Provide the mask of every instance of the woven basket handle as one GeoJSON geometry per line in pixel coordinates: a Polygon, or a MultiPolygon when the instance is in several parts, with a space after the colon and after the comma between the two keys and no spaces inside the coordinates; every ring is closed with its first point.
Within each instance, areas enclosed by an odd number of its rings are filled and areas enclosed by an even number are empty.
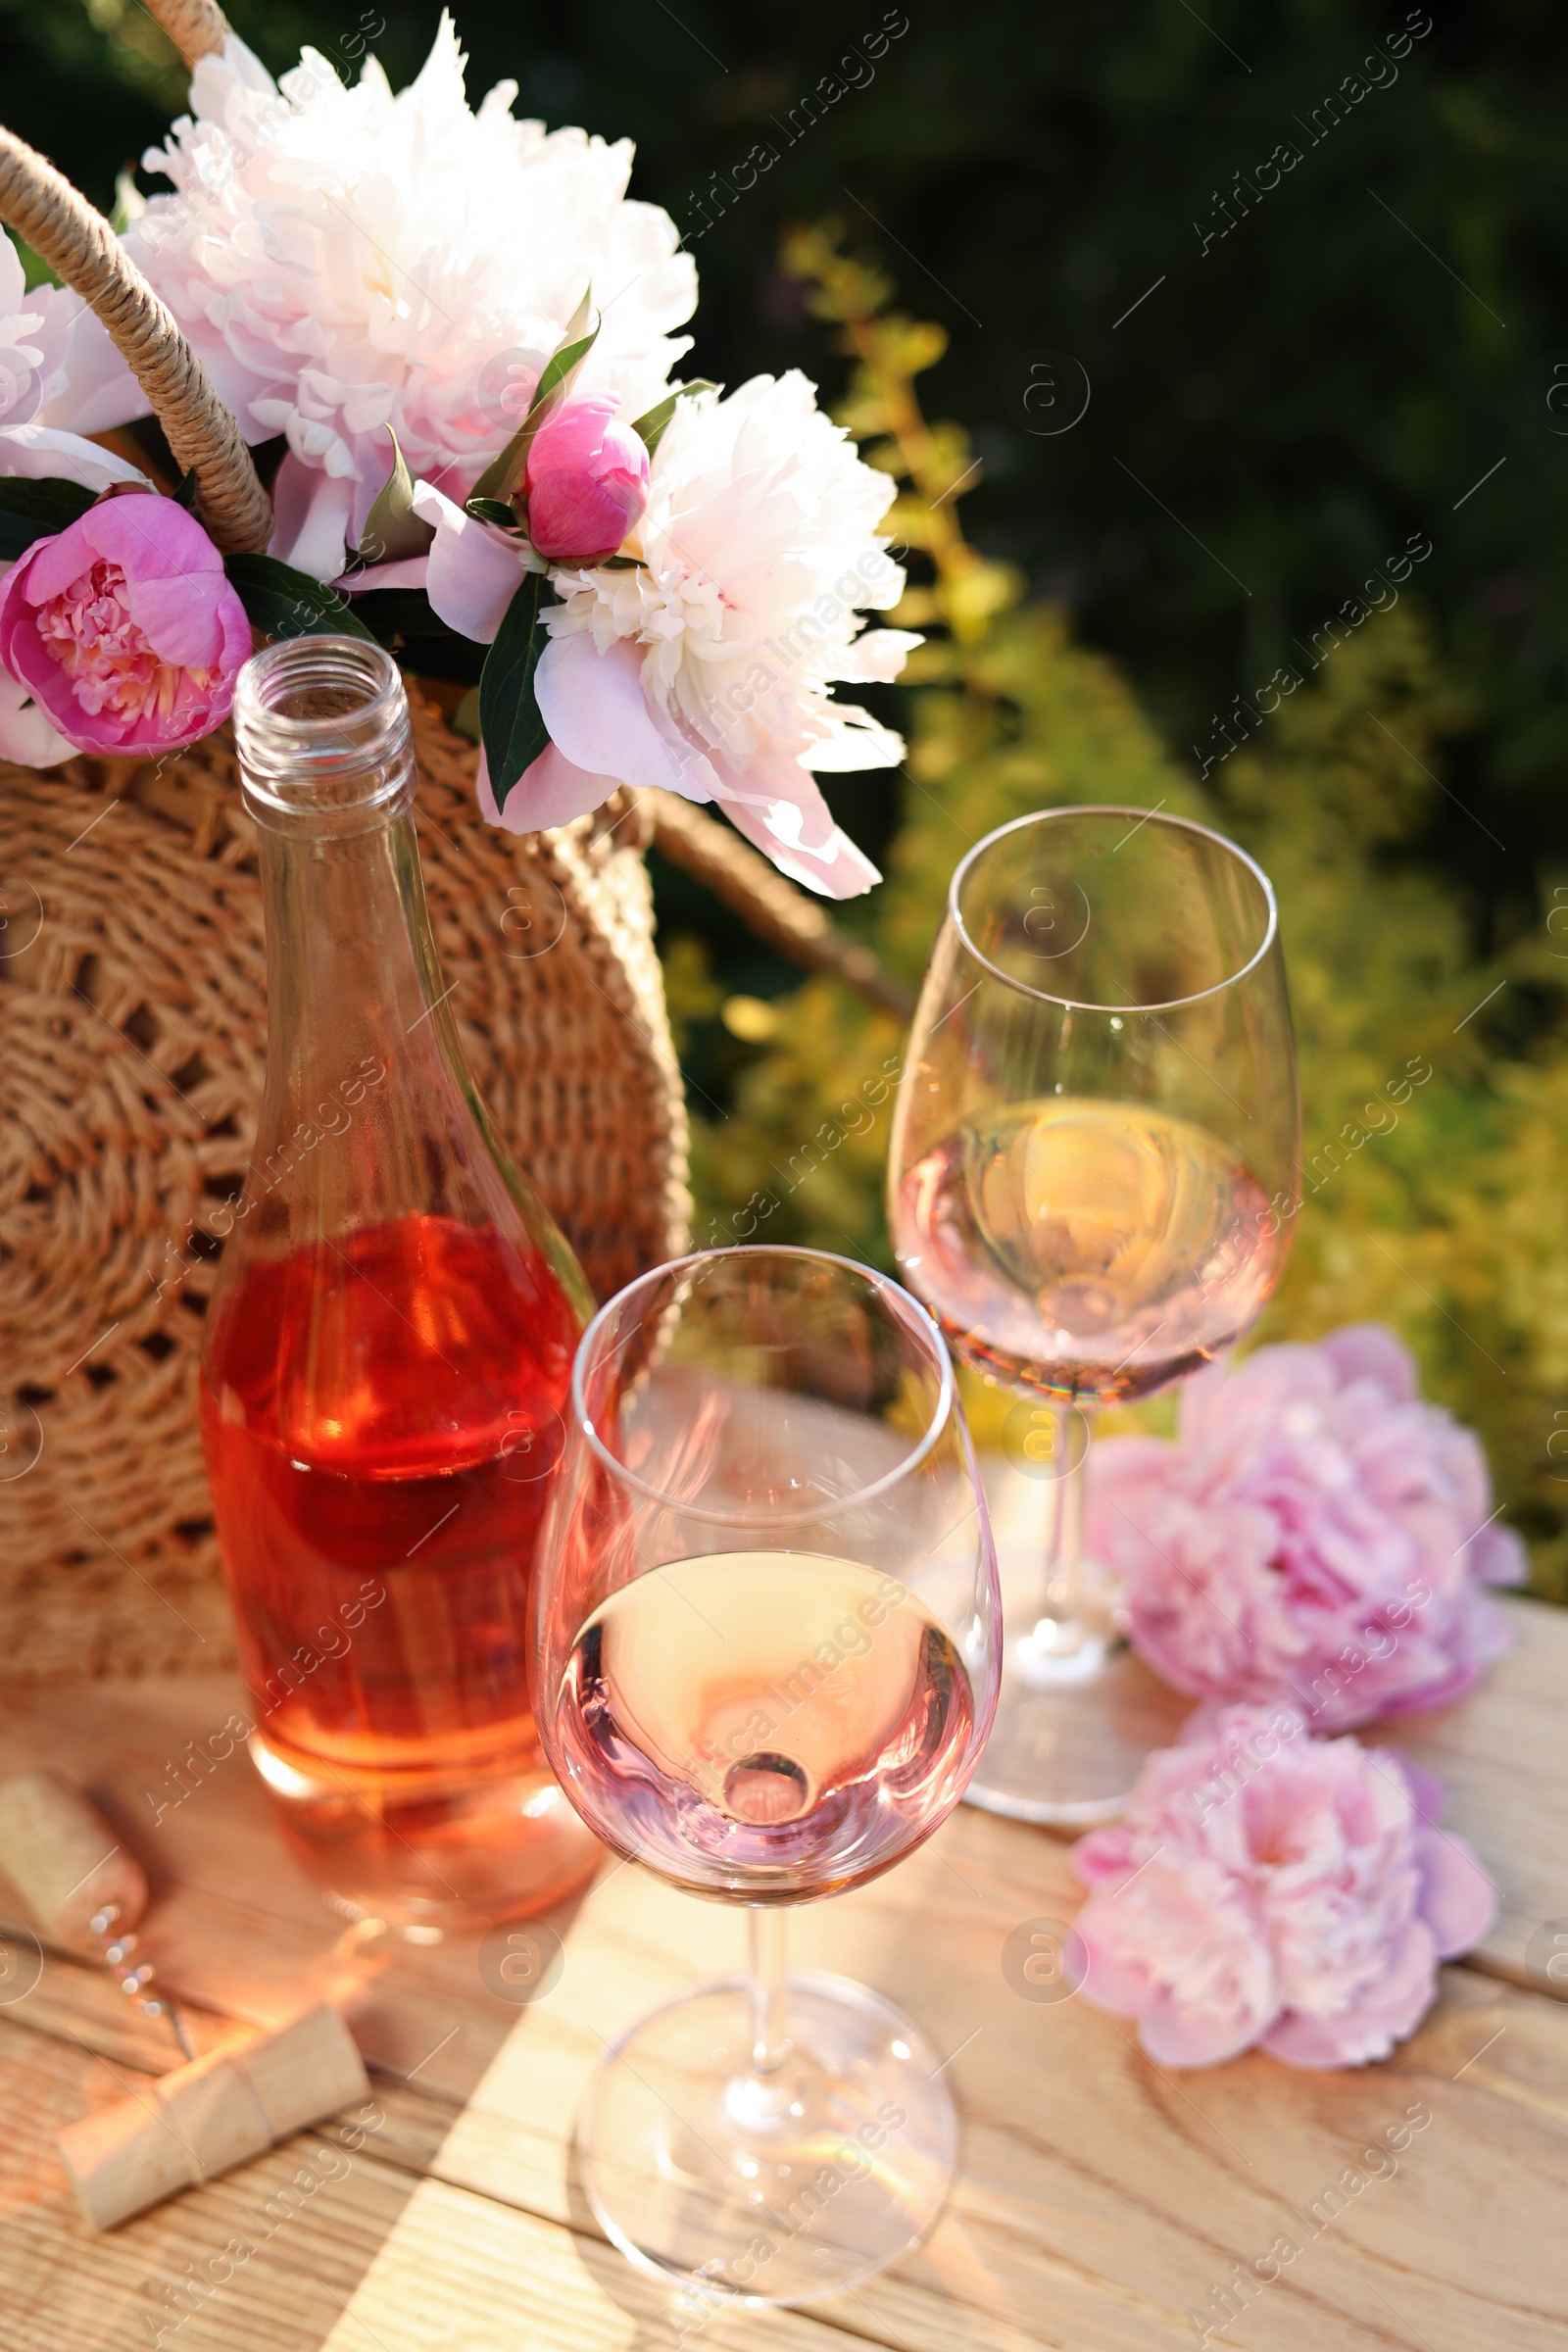
{"type": "Polygon", "coordinates": [[[804,969],[835,974],[880,1009],[907,1021],[913,1009],[913,994],[882,965],[872,949],[842,931],[830,918],[821,901],[801,891],[727,825],[670,792],[646,788],[641,796],[653,807],[655,845],[664,857],[708,888],[746,922],[752,932],[804,969]]]}
{"type": "Polygon", "coordinates": [[[144,4],[161,24],[188,67],[193,67],[204,56],[220,50],[230,29],[220,8],[212,0],[144,0],[144,4]]]}
{"type": "Polygon", "coordinates": [[[196,509],[215,543],[224,551],[264,550],[271,528],[270,505],[238,426],[172,315],[131,262],[107,222],[52,165],[14,134],[0,125],[0,216],[92,307],[145,392],[178,465],[196,475],[196,509]]]}

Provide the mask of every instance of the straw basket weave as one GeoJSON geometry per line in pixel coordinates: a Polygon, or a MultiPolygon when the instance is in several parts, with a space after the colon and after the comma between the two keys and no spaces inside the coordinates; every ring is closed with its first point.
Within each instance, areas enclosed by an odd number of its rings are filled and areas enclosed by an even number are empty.
{"type": "MultiPolygon", "coordinates": [[[[226,734],[156,762],[81,759],[43,775],[0,762],[0,1680],[128,1674],[219,1665],[232,1652],[197,1431],[197,1372],[205,1308],[220,1250],[211,1216],[244,1180],[260,1106],[266,1045],[265,956],[255,851],[226,734]]],[[[688,1207],[684,1104],[665,1013],[643,851],[650,839],[807,968],[833,970],[881,1004],[905,1010],[904,994],[871,957],[731,832],[668,794],[621,791],[590,818],[519,841],[482,823],[474,802],[475,756],[414,687],[418,830],[437,947],[461,1036],[496,1121],[568,1237],[600,1297],[683,1247],[688,1207]]],[[[45,160],[0,126],[0,215],[91,305],[141,383],[209,535],[224,551],[265,549],[271,529],[270,501],[239,429],[178,327],[102,219],[45,160]]],[[[188,63],[221,45],[228,28],[214,0],[147,0],[188,63]]]]}
{"type": "MultiPolygon", "coordinates": [[[[0,764],[0,864],[5,900],[0,984],[0,1676],[30,1679],[201,1668],[227,1659],[231,1643],[198,1440],[196,1387],[205,1310],[221,1247],[209,1233],[213,1212],[243,1184],[260,1105],[266,1048],[265,956],[259,879],[226,736],[155,769],[84,760],[43,775],[0,764]]],[[[473,799],[473,756],[430,710],[416,707],[417,820],[430,909],[450,1001],[474,1073],[499,1124],[575,1247],[600,1297],[682,1246],[686,1125],[653,942],[643,840],[649,814],[628,795],[563,831],[516,842],[481,822],[473,799]]]]}

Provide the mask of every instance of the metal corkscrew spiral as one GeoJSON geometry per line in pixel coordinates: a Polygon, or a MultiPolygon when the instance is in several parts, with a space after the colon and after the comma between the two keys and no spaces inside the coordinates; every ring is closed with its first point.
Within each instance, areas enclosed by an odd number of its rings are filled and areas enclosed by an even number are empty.
{"type": "Polygon", "coordinates": [[[166,2019],[185,2059],[195,2059],[197,2052],[175,2005],[165,1996],[148,1993],[156,1972],[152,1963],[132,1961],[139,1940],[133,1930],[118,1931],[122,1905],[111,1902],[101,1907],[87,1922],[88,1931],[99,1942],[104,1963],[120,1984],[121,1991],[151,2019],[166,2019]]]}
{"type": "Polygon", "coordinates": [[[17,1774],[0,1783],[0,1864],[29,1905],[40,1929],[63,1947],[101,1958],[125,1994],[146,2016],[167,2021],[182,2056],[189,2061],[196,2053],[182,2020],[169,1997],[148,1992],[155,1974],[152,1964],[135,1960],[139,1940],[134,1931],[148,1904],[148,1882],[139,1862],[121,1845],[112,1829],[79,1788],[62,1773],[46,1768],[17,1774]]]}
{"type": "MultiPolygon", "coordinates": [[[[63,1949],[101,1960],[129,2001],[150,2018],[166,2020],[185,2061],[116,2106],[96,2108],[61,2129],[54,2141],[83,2218],[92,2230],[108,2230],[181,2190],[226,2173],[298,2132],[360,2101],[362,2117],[372,2113],[365,2064],[339,2010],[324,2001],[239,2044],[229,2036],[198,2058],[179,2012],[167,1995],[153,1991],[154,1965],[138,1958],[137,1926],[150,1898],[146,1874],[77,1786],[46,1767],[0,1780],[0,1867],[25,1901],[39,1929],[63,1949]]],[[[355,2147],[386,2119],[378,2117],[342,2144],[355,2147]]]]}

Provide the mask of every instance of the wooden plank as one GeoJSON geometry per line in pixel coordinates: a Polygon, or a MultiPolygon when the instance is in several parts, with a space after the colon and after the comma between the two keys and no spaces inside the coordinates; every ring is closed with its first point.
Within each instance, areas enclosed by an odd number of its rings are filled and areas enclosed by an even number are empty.
{"type": "MultiPolygon", "coordinates": [[[[122,1995],[119,1984],[105,1967],[80,1962],[43,1946],[24,1931],[0,1932],[0,2020],[75,2042],[85,2049],[141,2072],[158,2075],[185,2062],[169,2023],[150,2018],[122,1995]]],[[[199,2055],[249,2033],[230,2020],[185,2003],[181,2012],[182,2025],[199,2055]]]]}
{"type": "MultiPolygon", "coordinates": [[[[936,2048],[958,2053],[947,2071],[966,2113],[963,2180],[929,2248],[858,2296],[847,2324],[894,2344],[1002,2346],[1025,2338],[1097,2352],[1197,2338],[1182,2315],[1280,2235],[1287,2207],[1307,2204],[1414,2101],[1432,2116],[1390,2180],[1372,2180],[1342,2222],[1312,2237],[1267,2298],[1267,2342],[1289,2348],[1429,2341],[1438,2352],[1495,2341],[1543,2349],[1568,2329],[1568,2280],[1544,2237],[1545,2182],[1568,2164],[1568,2012],[1461,1970],[1446,1973],[1443,2000],[1420,2034],[1386,2067],[1325,2076],[1297,2073],[1260,2056],[1180,2081],[1151,2066],[1124,2027],[1073,1999],[1054,2006],[1022,2000],[1001,1973],[1002,1943],[1022,1919],[1061,1916],[1069,1900],[1062,1849],[995,1819],[963,1816],[962,1880],[933,1851],[853,1899],[805,1911],[795,1922],[800,1961],[861,1975],[912,2011],[936,2048]],[[1489,2213],[1489,2244],[1479,2249],[1466,2220],[1479,2204],[1489,2213]]],[[[629,1870],[595,1897],[576,1926],[560,1988],[525,2015],[434,2162],[437,2173],[493,2196],[564,2214],[570,2117],[603,2040],[685,1979],[692,1927],[681,1898],[629,1870]]]]}
{"type": "MultiPolygon", "coordinates": [[[[488,1992],[477,1976],[473,1944],[422,1948],[382,1934],[347,1928],[292,1857],[275,1828],[270,1801],[242,1749],[207,1773],[185,1767],[190,1793],[177,1802],[180,1759],[205,1748],[243,1697],[236,1679],[224,1675],[150,1679],[136,1683],[11,1690],[0,1729],[0,1774],[27,1763],[54,1762],[83,1782],[118,1834],[145,1864],[153,1891],[140,1956],[153,1960],[161,1984],[200,2006],[259,2026],[278,2024],[317,1997],[342,2002],[368,2061],[400,2076],[430,2062],[429,2087],[461,2099],[474,2086],[514,2021],[514,2009],[488,1992]]],[[[11,1892],[0,1894],[0,1925],[25,1918],[25,1906],[11,1892]]],[[[570,1909],[552,1916],[559,1932],[569,1923],[570,1909]]]]}
{"type": "Polygon", "coordinates": [[[1442,1826],[1470,1839],[1493,1879],[1500,1900],[1499,1917],[1469,1964],[1561,1998],[1568,1992],[1568,1612],[1507,1595],[1500,1602],[1515,1634],[1514,1647],[1466,1698],[1447,1708],[1392,1724],[1367,1736],[1373,1742],[1396,1747],[1445,1782],[1449,1795],[1442,1826]],[[1555,1949],[1557,1975],[1544,1973],[1555,1949]],[[1554,1945],[1550,1932],[1554,1922],[1563,1941],[1554,1945]]]}
{"type": "Polygon", "coordinates": [[[90,2235],[77,2216],[49,2135],[65,2122],[133,2092],[147,2080],[78,2048],[0,2025],[0,2096],[10,2129],[0,2139],[0,2275],[8,2352],[145,2352],[160,2343],[197,2352],[254,2344],[274,2352],[317,2352],[415,2190],[408,2176],[318,2134],[303,2134],[222,2181],[213,2182],[104,2236],[90,2235]],[[252,2250],[239,2260],[231,2239],[252,2250]],[[214,2291],[197,2292],[193,2277],[214,2291]]]}
{"type": "MultiPolygon", "coordinates": [[[[865,1975],[914,2013],[937,2048],[958,2052],[948,2071],[967,2112],[964,2180],[929,2248],[823,2318],[892,2346],[1006,2348],[1054,2343],[1099,2352],[1197,2339],[1184,2315],[1272,2241],[1413,2100],[1433,2116],[1388,2179],[1369,2180],[1348,2211],[1309,2240],[1258,2307],[1280,2347],[1429,2342],[1435,2352],[1504,2340],[1529,2352],[1560,2338],[1568,2320],[1544,2195],[1568,2159],[1568,2012],[1463,1971],[1448,1972],[1442,2006],[1390,2066],[1343,2076],[1298,2075],[1260,2057],[1181,2081],[1150,2066],[1123,2028],[1074,2000],[1054,2006],[1023,2001],[1001,1974],[1001,1945],[1021,1919],[1064,1916],[1074,1897],[1062,1846],[983,1815],[961,1814],[934,1846],[858,1896],[798,1915],[797,1960],[865,1975]],[[1488,2214],[1484,2245],[1469,2223],[1488,2214]]],[[[632,1868],[607,1878],[570,1928],[561,1984],[524,2012],[466,2108],[413,2087],[391,2095],[375,2165],[430,2174],[433,2193],[369,2211],[346,2204],[330,2277],[340,2282],[363,2260],[368,2325],[391,2352],[422,2352],[432,2321],[418,2282],[434,2265],[467,2314],[456,2342],[489,2343],[514,2315],[482,2282],[499,2245],[534,2245],[528,2230],[569,2225],[575,2213],[567,2157],[572,2112],[605,2037],[690,1979],[695,1918],[687,1901],[632,1868]],[[431,2237],[451,2236],[440,2263],[431,2237]]],[[[169,2227],[194,2245],[194,2212],[219,2185],[132,2229],[169,2227]]],[[[712,1959],[728,1935],[739,1961],[739,1922],[710,1910],[699,1918],[712,1959]]],[[[66,2018],[73,1984],[95,1987],[92,1971],[70,1970],[54,1983],[55,2018],[66,2018]]],[[[593,2263],[578,2235],[569,2259],[550,2238],[549,2277],[593,2263]]],[[[607,2252],[606,2292],[642,2293],[607,2252]]]]}
{"type": "MultiPolygon", "coordinates": [[[[1188,2313],[1257,2255],[1412,2101],[1431,2115],[1389,2178],[1363,2178],[1351,2199],[1215,2342],[1296,2347],[1561,2345],[1568,2323],[1547,2188],[1568,2158],[1568,2011],[1468,1970],[1448,1971],[1441,2007],[1390,2065],[1356,2073],[1304,2076],[1258,2057],[1179,2081],[1151,2067],[1124,2031],[1081,2002],[1025,2002],[1002,1975],[1002,1944],[1024,1920],[1069,1918],[1079,1894],[1060,1841],[965,1810],[919,1856],[859,1894],[796,1915],[797,1962],[861,1976],[906,2006],[942,2052],[966,2112],[965,2178],[929,2248],[891,2277],[793,2327],[948,2352],[1056,2344],[1098,2352],[1198,2340],[1188,2313]]],[[[148,1829],[166,1762],[233,1704],[226,1681],[21,1693],[0,1734],[0,1766],[51,1759],[82,1772],[151,1869],[159,1891],[146,1942],[172,1987],[234,2017],[271,2023],[322,1987],[345,1992],[372,2061],[415,2082],[382,2098],[389,2119],[341,2198],[320,2192],[287,2240],[327,2232],[318,2274],[357,2316],[311,2292],[288,2323],[270,2303],[271,2255],[221,2299],[258,2294],[256,2328],[226,2321],[214,2344],[372,2346],[358,2312],[391,2352],[443,2346],[667,2341],[626,2267],[582,2232],[567,2167],[571,2114],[604,2040],[694,1975],[740,1960],[739,1918],[692,1905],[633,1868],[612,1868],[566,1921],[566,1968],[551,1996],[519,2014],[485,1991],[471,1942],[422,1950],[342,1932],[281,1847],[250,1770],[237,1757],[148,1829]],[[518,2280],[538,2270],[546,2319],[534,2322],[518,2280]]],[[[1400,1743],[1449,1781],[1449,1826],[1467,1830],[1505,1888],[1507,1925],[1487,1964],[1514,1967],[1559,1868],[1556,1691],[1568,1623],[1515,1602],[1526,1638],[1477,1699],[1404,1732],[1400,1743]]],[[[103,2314],[141,2321],[147,2264],[127,2274],[117,2238],[92,2244],[57,2203],[41,2221],[37,2150],[31,2173],[8,2174],[0,2278],[50,2352],[120,2346],[103,2314]],[[77,2274],[98,2279],[95,2322],[77,2274]]],[[[39,2071],[63,2032],[157,2070],[168,2058],[92,1971],[53,1962],[1,2039],[27,2055],[8,2115],[39,2104],[39,2071]]],[[[250,2173],[136,2223],[180,2270],[250,2173]]],[[[202,2346],[195,2315],[169,2340],[202,2346]]],[[[96,2071],[86,2051],[66,2045],[63,2061],[96,2071]]]]}
{"type": "MultiPolygon", "coordinates": [[[[350,2134],[369,2129],[363,2145],[346,2147],[333,2129],[302,2134],[249,2166],[103,2236],[90,2236],[77,2219],[48,2136],[66,2121],[147,2081],[77,2049],[0,2022],[0,2105],[11,2128],[0,2139],[0,2338],[10,2352],[621,2352],[673,2340],[669,2297],[641,2282],[606,2245],[442,2182],[417,2180],[385,2160],[375,2114],[359,2119],[350,2134]]],[[[803,2314],[768,2319],[737,2311],[709,2322],[700,2335],[718,2352],[816,2352],[843,2345],[839,2332],[803,2314]]]]}
{"type": "Polygon", "coordinates": [[[326,2344],[325,2352],[530,2352],[563,2345],[574,2352],[653,2352],[679,2343],[723,2352],[846,2352],[843,2331],[811,2313],[718,2310],[698,2306],[642,2279],[613,2248],[431,2180],[421,2183],[326,2344]]]}
{"type": "MultiPolygon", "coordinates": [[[[1149,2066],[1114,2024],[1074,2003],[1010,2006],[947,1965],[972,1944],[971,1922],[930,1910],[925,1959],[931,1982],[949,1977],[949,2032],[985,2004],[986,2027],[954,2065],[967,2117],[965,2181],[923,2255],[854,2297],[789,2323],[728,2315],[696,2331],[714,2345],[769,2343],[822,2352],[836,2326],[893,2347],[1051,2346],[1112,2352],[1197,2340],[1187,2313],[1290,2230],[1300,2252],[1225,2341],[1365,2352],[1391,2344],[1457,2352],[1494,2343],[1544,2352],[1568,2330],[1552,2188],[1568,2158],[1568,2014],[1533,1995],[1451,1971],[1440,2010],[1392,2065],[1342,2077],[1296,2074],[1260,2057],[1179,2082],[1149,2066]],[[1430,2119],[1396,2159],[1359,2153],[1415,2105],[1430,2119]],[[1339,2214],[1322,2202],[1349,2164],[1363,2183],[1339,2214]],[[1319,2201],[1323,2227],[1295,2220],[1319,2201]]],[[[230,2236],[256,2248],[231,2280],[163,2337],[194,2352],[331,2346],[331,2352],[483,2352],[519,2342],[543,2351],[667,2341],[670,2308],[609,2250],[520,2206],[532,2179],[517,2150],[550,2134],[528,2050],[550,2040],[543,2005],[523,2018],[515,2048],[431,2160],[437,2177],[417,2184],[383,2126],[348,2154],[329,2132],[312,2134],[106,2238],[90,2239],[76,2222],[45,2138],[59,2123],[135,2082],[75,2047],[0,2025],[0,2100],[15,2129],[0,2152],[0,2270],[19,2352],[120,2352],[179,2313],[170,2289],[220,2267],[230,2236]],[[314,2165],[318,2181],[295,2214],[276,2207],[276,2191],[314,2165]]]]}

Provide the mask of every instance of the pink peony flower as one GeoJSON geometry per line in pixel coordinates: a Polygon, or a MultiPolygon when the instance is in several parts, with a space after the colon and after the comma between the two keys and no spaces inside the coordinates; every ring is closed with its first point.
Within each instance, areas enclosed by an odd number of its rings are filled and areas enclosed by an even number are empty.
{"type": "Polygon", "coordinates": [[[1075,1923],[1090,1957],[1084,1996],[1111,2014],[1137,2018],[1141,2044],[1157,2064],[1181,2068],[1221,2063],[1256,2043],[1275,2057],[1304,2068],[1354,2065],[1384,2057],[1414,2029],[1435,1996],[1437,1963],[1470,1948],[1488,1930],[1496,1909],[1494,1887],[1466,1843],[1432,1827],[1442,1790],[1390,1750],[1366,1751],[1353,1739],[1314,1740],[1298,1710],[1279,1705],[1202,1710],[1185,1726],[1180,1744],[1149,1756],[1119,1823],[1091,1833],[1074,1847],[1074,1869],[1092,1890],[1075,1923]]]}
{"type": "Polygon", "coordinates": [[[538,552],[552,562],[587,565],[614,554],[646,509],[650,479],[649,451],[631,426],[614,421],[618,399],[605,395],[568,402],[548,418],[529,446],[525,472],[529,536],[538,552]]]}
{"type": "MultiPolygon", "coordinates": [[[[78,296],[54,287],[26,291],[21,260],[9,236],[0,230],[0,477],[63,477],[99,494],[118,482],[152,487],[133,466],[80,436],[107,420],[94,412],[103,383],[122,380],[134,397],[138,388],[78,296]],[[82,325],[99,333],[111,364],[100,368],[96,352],[90,365],[79,349],[82,325]],[[67,422],[82,430],[60,429],[67,422]]],[[[0,667],[0,756],[40,769],[73,758],[75,747],[56,727],[25,686],[0,667]]],[[[0,563],[0,581],[11,567],[0,563]]]]}
{"type": "Polygon", "coordinates": [[[1419,1399],[1411,1357],[1383,1325],[1349,1325],[1316,1345],[1263,1347],[1236,1368],[1208,1367],[1188,1384],[1180,1401],[1177,1443],[1142,1438],[1109,1439],[1092,1452],[1087,1506],[1089,1550],[1121,1576],[1134,1645],[1166,1682],[1195,1697],[1296,1701],[1319,1729],[1337,1730],[1455,1698],[1506,1645],[1508,1630],[1480,1588],[1520,1581],[1526,1564],[1519,1538],[1494,1523],[1490,1479],[1480,1443],[1444,1409],[1419,1399]]]}
{"type": "Polygon", "coordinates": [[[197,521],[172,500],[136,493],[101,502],[61,533],[33,542],[0,584],[0,662],[69,741],[87,751],[125,752],[178,748],[210,732],[229,712],[236,673],[251,650],[251,629],[241,602],[223,573],[220,556],[197,521]]]}

